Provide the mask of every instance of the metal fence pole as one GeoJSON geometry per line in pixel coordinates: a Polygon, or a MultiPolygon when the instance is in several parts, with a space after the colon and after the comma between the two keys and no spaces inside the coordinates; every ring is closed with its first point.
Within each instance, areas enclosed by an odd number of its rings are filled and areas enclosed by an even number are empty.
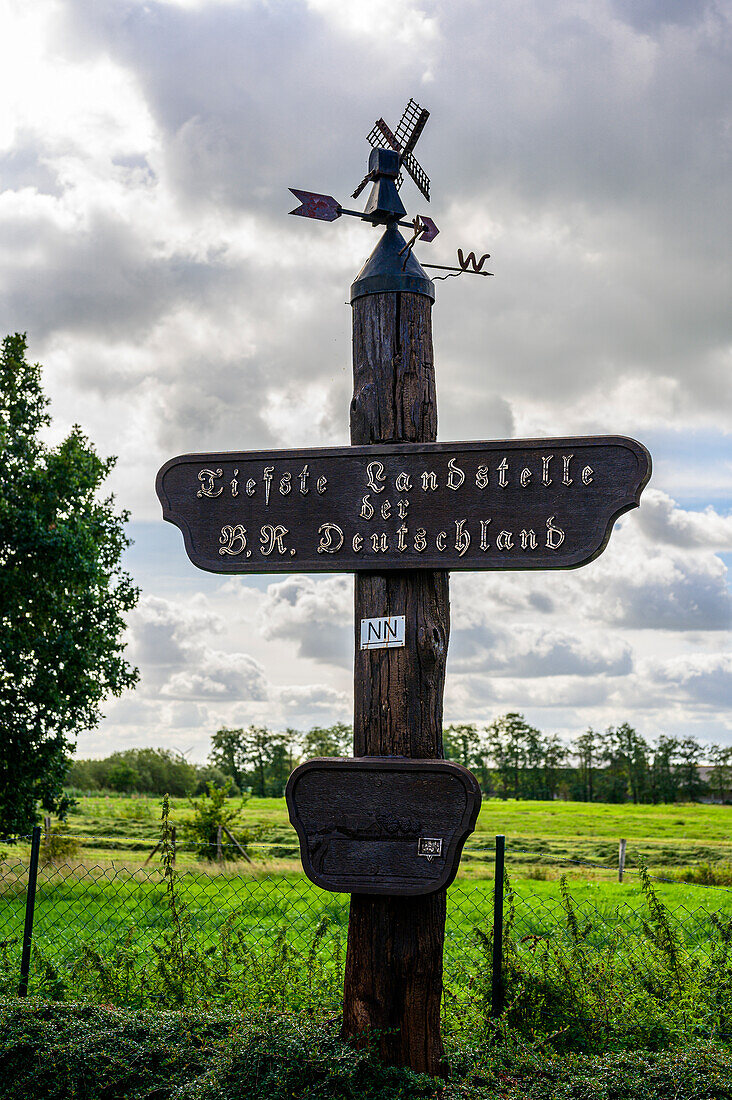
{"type": "Polygon", "coordinates": [[[505,835],[496,835],[495,840],[494,910],[493,931],[493,954],[491,1004],[491,1015],[496,1018],[501,1014],[503,1007],[502,952],[503,927],[504,877],[505,855],[505,835]]]}
{"type": "Polygon", "coordinates": [[[22,953],[20,982],[18,990],[18,997],[27,997],[30,964],[38,866],[41,837],[41,826],[34,826],[32,836],[28,880],[22,953]]]}
{"type": "Polygon", "coordinates": [[[625,867],[626,855],[626,851],[627,839],[620,839],[619,846],[618,880],[618,882],[623,882],[623,876],[625,867]]]}

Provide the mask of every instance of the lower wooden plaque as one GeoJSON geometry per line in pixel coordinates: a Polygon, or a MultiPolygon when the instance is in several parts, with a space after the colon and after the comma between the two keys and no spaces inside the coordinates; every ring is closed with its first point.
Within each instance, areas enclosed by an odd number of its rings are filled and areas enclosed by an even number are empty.
{"type": "Polygon", "coordinates": [[[366,757],[358,758],[319,758],[301,764],[290,776],[285,792],[290,820],[298,833],[303,869],[312,882],[324,889],[336,892],[405,896],[431,893],[449,885],[456,875],[463,845],[474,828],[481,802],[480,786],[471,772],[457,764],[442,760],[417,760],[398,757],[366,757]]]}

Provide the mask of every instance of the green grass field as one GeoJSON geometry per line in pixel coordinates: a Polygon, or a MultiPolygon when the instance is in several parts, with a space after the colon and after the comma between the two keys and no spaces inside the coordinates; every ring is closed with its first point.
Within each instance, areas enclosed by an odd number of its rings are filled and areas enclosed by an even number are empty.
{"type": "MultiPolygon", "coordinates": [[[[732,859],[732,807],[706,805],[640,806],[552,802],[509,802],[484,801],[475,833],[469,838],[456,882],[450,890],[448,932],[456,942],[463,941],[475,924],[490,922],[493,881],[493,837],[500,832],[507,836],[507,872],[518,893],[517,926],[526,934],[545,934],[563,919],[557,880],[565,873],[581,910],[594,914],[599,932],[623,922],[632,927],[642,901],[636,868],[643,857],[659,880],[704,859],[713,862],[732,859]],[[617,844],[620,836],[628,838],[628,869],[624,883],[617,883],[617,844]]],[[[79,852],[59,865],[41,867],[36,922],[38,940],[63,951],[85,932],[112,943],[133,923],[141,935],[154,935],[165,920],[159,853],[146,862],[156,844],[160,803],[151,797],[83,797],[69,820],[69,831],[79,838],[79,852]]],[[[213,935],[233,910],[249,937],[268,939],[285,923],[296,943],[303,943],[323,915],[334,932],[346,929],[348,896],[328,894],[316,888],[301,874],[296,842],[283,799],[251,799],[242,806],[239,831],[254,830],[261,838],[250,848],[253,862],[200,863],[185,830],[193,810],[186,799],[173,799],[172,814],[178,829],[180,886],[193,923],[204,936],[213,935]]],[[[703,943],[711,910],[732,914],[732,889],[702,887],[673,882],[657,886],[665,904],[682,919],[688,944],[703,943]]],[[[17,936],[22,919],[28,844],[10,847],[0,869],[0,939],[17,936]]]]}
{"type": "MultiPolygon", "coordinates": [[[[643,926],[649,915],[637,872],[639,858],[647,860],[658,878],[701,860],[722,861],[732,857],[732,808],[702,805],[651,807],[492,801],[483,804],[476,831],[468,842],[458,877],[449,890],[445,951],[445,994],[454,1026],[471,1011],[487,964],[480,936],[491,933],[493,902],[493,837],[500,832],[507,836],[507,869],[515,897],[505,908],[508,921],[514,908],[512,940],[528,959],[538,944],[572,946],[571,922],[561,898],[560,876],[567,876],[585,948],[632,975],[635,957],[647,966],[655,951],[643,926]],[[627,837],[629,870],[623,883],[617,883],[617,841],[627,837]]],[[[179,842],[176,891],[191,941],[204,958],[220,957],[228,936],[237,938],[241,997],[288,1012],[294,995],[305,1012],[321,1004],[337,1010],[346,940],[349,898],[317,889],[303,875],[283,799],[252,799],[244,805],[234,834],[254,830],[261,838],[251,847],[252,863],[199,861],[186,828],[192,807],[182,798],[172,804],[179,842]],[[320,976],[313,987],[314,966],[320,976]]],[[[159,853],[151,854],[158,836],[159,801],[145,798],[95,797],[83,799],[69,821],[70,833],[79,838],[78,852],[40,866],[35,916],[33,990],[58,997],[103,996],[111,1003],[142,1005],[140,973],[163,951],[173,928],[159,853]],[[116,959],[115,987],[94,971],[116,959]],[[123,971],[131,991],[118,986],[123,971]]],[[[711,960],[712,941],[719,940],[719,920],[732,922],[732,889],[695,886],[677,882],[658,882],[657,890],[680,944],[701,963],[711,960]]],[[[16,987],[24,917],[29,845],[22,842],[7,847],[0,862],[0,982],[7,993],[16,987]]],[[[208,990],[207,999],[226,995],[208,990]]]]}
{"type": "MultiPolygon", "coordinates": [[[[627,866],[632,869],[642,859],[659,875],[703,861],[732,861],[732,807],[701,804],[647,805],[638,806],[563,802],[524,802],[489,800],[483,803],[475,831],[466,844],[461,874],[476,877],[492,876],[493,836],[505,833],[509,872],[520,876],[540,865],[549,877],[568,872],[570,877],[612,878],[617,864],[618,841],[622,836],[628,840],[627,866]],[[606,871],[575,865],[585,863],[606,865],[606,871]]],[[[98,858],[119,858],[122,850],[126,860],[143,861],[156,841],[161,801],[149,797],[83,797],[69,820],[70,832],[83,838],[83,854],[98,858]]],[[[296,836],[288,821],[284,799],[251,799],[242,806],[239,829],[252,829],[262,835],[251,851],[260,862],[275,852],[284,857],[290,847],[297,867],[296,836]]],[[[172,817],[177,822],[181,862],[192,862],[192,855],[186,851],[186,824],[193,814],[187,799],[172,799],[172,817]]]]}

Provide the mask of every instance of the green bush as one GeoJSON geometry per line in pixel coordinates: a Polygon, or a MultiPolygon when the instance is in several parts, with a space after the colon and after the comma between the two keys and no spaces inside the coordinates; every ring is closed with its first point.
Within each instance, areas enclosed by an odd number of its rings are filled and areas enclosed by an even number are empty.
{"type": "Polygon", "coordinates": [[[723,862],[713,863],[704,861],[694,866],[678,871],[674,877],[680,882],[706,886],[732,886],[732,864],[723,862]]]}
{"type": "Polygon", "coordinates": [[[51,1005],[39,1002],[0,1001],[0,1098],[8,1100],[196,1100],[438,1100],[620,1100],[732,1100],[732,1054],[720,1046],[700,1043],[672,1053],[624,1053],[597,1057],[577,1056],[559,1057],[503,1028],[484,1041],[450,1049],[451,1075],[447,1082],[380,1065],[369,1051],[356,1051],[338,1038],[338,1021],[319,1023],[303,1017],[264,1015],[252,1020],[227,1013],[181,1012],[139,1012],[89,1005],[51,1005]]]}
{"type": "Polygon", "coordinates": [[[62,825],[49,830],[51,831],[44,835],[40,847],[39,857],[42,865],[64,862],[75,859],[79,853],[79,842],[77,838],[69,834],[69,829],[62,825]]]}
{"type": "MultiPolygon", "coordinates": [[[[527,1038],[539,1036],[556,1050],[595,1053],[611,1050],[663,1050],[702,1038],[726,1042],[732,1041],[732,921],[710,914],[712,934],[708,955],[691,954],[683,943],[678,926],[658,898],[645,867],[640,870],[646,910],[639,930],[632,931],[617,924],[611,935],[604,929],[599,943],[593,921],[581,919],[564,876],[559,882],[565,922],[548,935],[519,937],[515,931],[515,897],[506,876],[503,943],[504,1023],[527,1038]]],[[[492,977],[492,929],[475,929],[482,956],[454,997],[458,1030],[467,1036],[482,1018],[482,1035],[490,1034],[496,1023],[490,1018],[492,977]]]]}

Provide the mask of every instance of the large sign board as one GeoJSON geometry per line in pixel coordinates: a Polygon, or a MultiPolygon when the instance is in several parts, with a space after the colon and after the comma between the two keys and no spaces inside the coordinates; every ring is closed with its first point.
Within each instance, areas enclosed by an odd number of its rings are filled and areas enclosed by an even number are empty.
{"type": "Polygon", "coordinates": [[[651,471],[650,454],[639,442],[621,435],[486,442],[381,445],[239,453],[188,454],[169,460],[158,473],[156,487],[165,519],[181,528],[190,560],[199,568],[217,573],[376,571],[415,569],[477,570],[573,568],[587,563],[603,551],[617,517],[637,505],[651,471]]]}
{"type": "Polygon", "coordinates": [[[390,757],[365,757],[357,758],[319,758],[300,765],[291,775],[285,791],[290,819],[299,836],[303,870],[316,885],[330,891],[390,895],[414,895],[430,893],[448,886],[454,880],[465,840],[474,828],[482,799],[477,779],[464,767],[444,760],[418,760],[390,757]]]}

